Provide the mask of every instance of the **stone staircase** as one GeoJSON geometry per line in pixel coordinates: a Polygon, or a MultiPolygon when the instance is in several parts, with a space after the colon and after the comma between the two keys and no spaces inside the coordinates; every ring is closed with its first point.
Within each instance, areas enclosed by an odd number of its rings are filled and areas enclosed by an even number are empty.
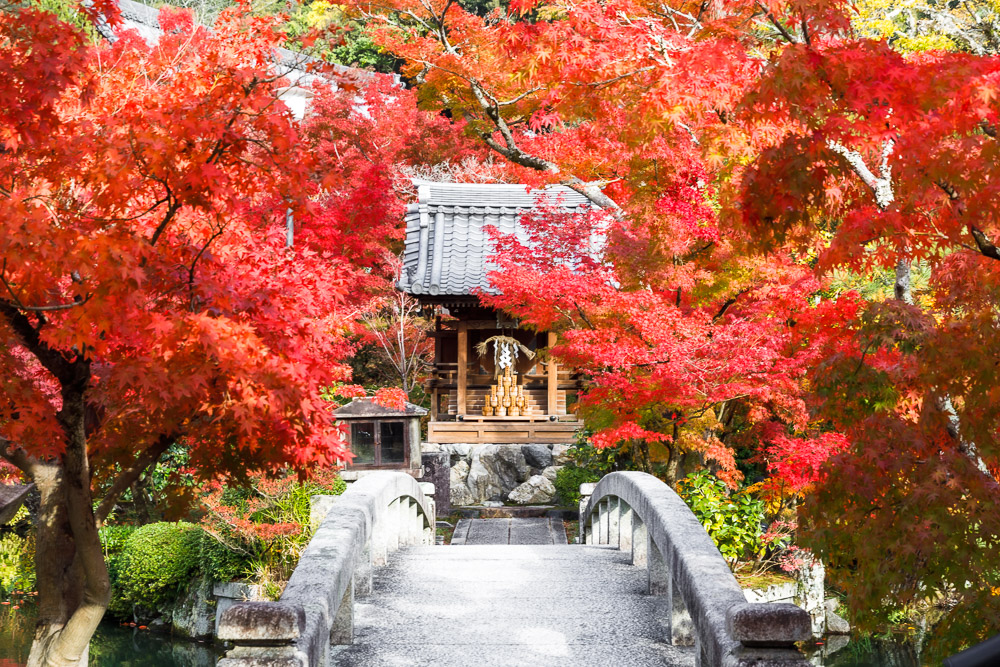
{"type": "Polygon", "coordinates": [[[603,546],[490,544],[471,546],[414,546],[402,548],[391,556],[387,566],[375,570],[372,595],[355,600],[354,645],[334,647],[328,664],[349,667],[429,666],[496,667],[584,666],[591,667],[694,666],[694,649],[664,643],[665,629],[658,620],[665,617],[664,598],[648,595],[647,569],[631,566],[630,554],[603,546]]]}

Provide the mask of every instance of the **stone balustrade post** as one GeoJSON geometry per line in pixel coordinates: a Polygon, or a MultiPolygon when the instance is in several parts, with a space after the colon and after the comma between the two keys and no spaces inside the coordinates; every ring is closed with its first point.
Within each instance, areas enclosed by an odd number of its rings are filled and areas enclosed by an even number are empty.
{"type": "MultiPolygon", "coordinates": [[[[801,655],[795,645],[796,642],[806,641],[812,638],[812,619],[806,611],[792,603],[745,603],[735,605],[727,610],[725,622],[727,634],[742,645],[738,661],[739,665],[775,664],[784,661],[792,662],[801,659],[801,655]]],[[[701,667],[709,667],[710,663],[703,659],[701,667]]]]}
{"type": "Polygon", "coordinates": [[[633,519],[635,515],[634,510],[623,500],[619,500],[619,549],[624,552],[628,552],[631,556],[633,548],[633,519]]]}
{"type": "Polygon", "coordinates": [[[609,499],[605,498],[600,501],[599,506],[599,523],[598,544],[609,545],[610,503],[609,499]]]}
{"type": "Polygon", "coordinates": [[[611,497],[608,502],[609,511],[608,514],[608,544],[620,549],[620,537],[619,533],[620,519],[620,499],[616,497],[611,497]]]}
{"type": "Polygon", "coordinates": [[[633,513],[632,526],[632,564],[637,567],[647,567],[648,563],[648,546],[649,540],[647,527],[643,521],[638,515],[633,513]]]}
{"type": "MultiPolygon", "coordinates": [[[[435,483],[425,482],[420,482],[420,488],[426,499],[426,505],[430,514],[419,519],[420,537],[420,544],[431,546],[435,545],[436,527],[437,500],[436,495],[438,488],[435,483]]],[[[450,490],[450,483],[448,486],[450,490]]]]}
{"type": "Polygon", "coordinates": [[[309,657],[296,647],[296,643],[305,631],[306,619],[302,606],[272,602],[242,602],[227,609],[221,616],[217,633],[218,640],[236,643],[236,647],[226,653],[226,657],[217,663],[217,667],[252,667],[259,664],[263,655],[274,664],[296,667],[309,665],[309,657]]]}
{"type": "Polygon", "coordinates": [[[388,537],[387,539],[388,528],[385,515],[387,512],[387,508],[380,508],[381,516],[377,518],[374,523],[370,540],[371,558],[373,566],[382,566],[388,563],[388,537]]]}
{"type": "Polygon", "coordinates": [[[372,591],[373,581],[373,576],[372,539],[363,548],[361,555],[360,560],[355,569],[353,577],[353,585],[355,593],[358,597],[364,597],[370,595],[372,591]]]}
{"type": "Polygon", "coordinates": [[[408,536],[407,543],[409,546],[420,544],[423,538],[423,521],[419,511],[417,502],[413,499],[407,499],[407,532],[408,536]]]}
{"type": "Polygon", "coordinates": [[[386,514],[387,536],[386,534],[388,553],[390,554],[398,550],[399,546],[400,522],[400,499],[398,498],[390,502],[386,514]]]}
{"type": "Polygon", "coordinates": [[[695,632],[693,623],[672,575],[670,564],[652,539],[647,537],[647,547],[649,594],[661,597],[661,611],[660,616],[664,621],[666,639],[673,645],[691,646],[695,644],[695,632]]]}
{"type": "Polygon", "coordinates": [[[330,645],[348,645],[353,644],[353,638],[354,598],[355,590],[353,581],[348,585],[332,623],[330,633],[330,645]]]}
{"type": "Polygon", "coordinates": [[[594,483],[585,483],[580,485],[579,522],[579,527],[580,535],[585,539],[581,540],[584,544],[593,544],[592,536],[591,517],[586,515],[586,510],[590,499],[596,486],[594,483]]]}

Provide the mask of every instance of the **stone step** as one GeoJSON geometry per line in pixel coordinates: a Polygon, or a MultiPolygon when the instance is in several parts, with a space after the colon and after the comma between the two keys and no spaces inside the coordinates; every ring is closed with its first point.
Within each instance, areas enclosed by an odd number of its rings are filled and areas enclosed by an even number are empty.
{"type": "Polygon", "coordinates": [[[547,545],[567,544],[566,532],[561,518],[543,517],[545,518],[511,518],[465,519],[459,520],[451,540],[451,545],[547,545]]]}
{"type": "Polygon", "coordinates": [[[604,559],[610,561],[630,562],[630,555],[608,545],[566,545],[508,545],[501,549],[494,545],[432,546],[416,546],[406,547],[394,553],[392,557],[405,559],[423,557],[430,557],[436,559],[451,559],[464,561],[472,559],[495,560],[515,560],[530,559],[553,560],[574,560],[581,561],[597,559],[604,559]]]}

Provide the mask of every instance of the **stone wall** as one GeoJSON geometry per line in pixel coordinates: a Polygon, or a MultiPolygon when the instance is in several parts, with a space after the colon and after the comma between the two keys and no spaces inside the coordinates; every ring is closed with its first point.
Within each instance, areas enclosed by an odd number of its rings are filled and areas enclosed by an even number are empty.
{"type": "Polygon", "coordinates": [[[424,442],[422,446],[422,454],[443,453],[449,455],[450,475],[450,501],[453,506],[483,505],[494,506],[507,502],[524,505],[550,504],[555,496],[554,480],[559,469],[568,462],[569,444],[476,444],[454,443],[442,444],[424,442]]]}

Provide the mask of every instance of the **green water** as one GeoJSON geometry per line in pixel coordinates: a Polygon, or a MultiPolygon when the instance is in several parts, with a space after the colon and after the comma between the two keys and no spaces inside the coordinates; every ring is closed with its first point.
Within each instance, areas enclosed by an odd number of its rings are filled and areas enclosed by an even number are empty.
{"type": "MultiPolygon", "coordinates": [[[[124,627],[106,621],[99,628],[91,642],[89,666],[94,667],[213,667],[222,653],[210,643],[194,642],[136,628],[124,627]]],[[[25,664],[29,653],[32,633],[36,615],[33,601],[15,597],[8,600],[11,604],[0,605],[0,667],[20,667],[25,664]]]]}

